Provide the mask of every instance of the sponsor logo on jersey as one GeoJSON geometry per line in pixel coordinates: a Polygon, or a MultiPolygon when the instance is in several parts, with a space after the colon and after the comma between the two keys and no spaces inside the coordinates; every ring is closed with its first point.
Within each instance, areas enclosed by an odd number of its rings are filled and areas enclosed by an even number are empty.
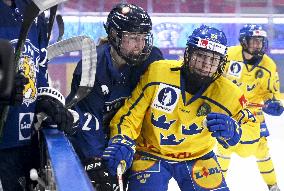
{"type": "Polygon", "coordinates": [[[27,140],[31,138],[31,125],[33,120],[34,114],[32,113],[19,113],[19,138],[20,142],[22,140],[27,140]]]}
{"type": "Polygon", "coordinates": [[[196,184],[201,187],[209,190],[220,187],[222,183],[223,179],[223,178],[220,167],[214,159],[215,158],[209,158],[211,159],[203,160],[199,160],[194,163],[192,171],[193,173],[193,179],[196,184]]]}
{"type": "Polygon", "coordinates": [[[241,73],[243,68],[243,63],[235,61],[230,61],[230,65],[227,73],[228,75],[233,76],[237,78],[240,78],[241,77],[241,73]]]}
{"type": "Polygon", "coordinates": [[[211,112],[211,108],[209,104],[208,103],[204,103],[198,108],[197,113],[196,115],[199,116],[205,116],[209,113],[211,112]]]}
{"type": "Polygon", "coordinates": [[[180,90],[171,86],[164,84],[160,84],[159,88],[153,103],[152,102],[152,107],[161,111],[163,111],[167,113],[172,113],[176,106],[180,94],[180,90]]]}

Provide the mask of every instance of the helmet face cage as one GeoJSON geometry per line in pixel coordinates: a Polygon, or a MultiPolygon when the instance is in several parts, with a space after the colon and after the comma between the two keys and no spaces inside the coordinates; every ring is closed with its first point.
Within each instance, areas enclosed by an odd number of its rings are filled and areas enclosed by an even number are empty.
{"type": "Polygon", "coordinates": [[[215,52],[207,50],[192,46],[190,46],[186,48],[184,55],[184,65],[187,71],[191,74],[193,74],[198,77],[198,80],[202,81],[203,84],[207,84],[213,81],[222,75],[227,59],[227,57],[215,52]],[[210,63],[207,62],[210,60],[210,63]]]}
{"type": "Polygon", "coordinates": [[[216,79],[222,75],[227,59],[226,53],[227,51],[227,40],[225,34],[221,31],[217,29],[203,25],[201,27],[194,30],[192,34],[187,41],[187,47],[184,54],[184,62],[183,66],[188,76],[194,76],[199,83],[204,85],[208,84],[216,79]]]}
{"type": "Polygon", "coordinates": [[[152,23],[149,15],[142,8],[132,4],[119,4],[109,13],[107,21],[105,25],[106,33],[107,31],[109,41],[112,46],[121,57],[126,60],[129,65],[136,65],[142,62],[147,59],[152,49],[153,43],[153,36],[151,32],[152,28],[152,23]],[[128,48],[122,46],[122,39],[131,35],[133,39],[134,35],[138,36],[135,38],[139,39],[139,37],[144,36],[144,46],[140,52],[135,54],[130,52],[122,51],[128,48]]]}
{"type": "Polygon", "coordinates": [[[243,50],[252,55],[256,57],[262,57],[265,53],[267,51],[268,45],[267,33],[263,30],[262,26],[258,25],[246,24],[240,31],[240,35],[239,40],[243,50]],[[259,45],[261,44],[262,46],[260,47],[259,45]]]}

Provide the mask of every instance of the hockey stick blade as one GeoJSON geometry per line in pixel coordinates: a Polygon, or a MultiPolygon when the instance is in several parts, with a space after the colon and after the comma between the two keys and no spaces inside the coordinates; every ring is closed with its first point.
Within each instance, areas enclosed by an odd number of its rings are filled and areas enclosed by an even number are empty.
{"type": "Polygon", "coordinates": [[[61,15],[57,15],[56,18],[57,23],[58,27],[59,34],[57,40],[57,42],[62,40],[64,33],[64,23],[63,19],[61,15]]]}
{"type": "MultiPolygon", "coordinates": [[[[73,37],[69,39],[63,40],[52,45],[48,46],[48,54],[47,56],[49,61],[55,57],[65,53],[74,51],[78,50],[82,50],[82,72],[81,81],[78,89],[74,96],[65,106],[68,110],[75,105],[90,93],[94,85],[96,72],[97,58],[96,45],[92,39],[86,36],[76,36],[78,37],[73,37]]],[[[35,129],[38,130],[40,129],[40,123],[48,116],[44,113],[38,114],[39,123],[35,124],[35,129]]]]}
{"type": "Polygon", "coordinates": [[[46,10],[54,6],[65,2],[69,0],[32,0],[37,6],[38,7],[40,11],[39,13],[41,13],[46,10]]]}

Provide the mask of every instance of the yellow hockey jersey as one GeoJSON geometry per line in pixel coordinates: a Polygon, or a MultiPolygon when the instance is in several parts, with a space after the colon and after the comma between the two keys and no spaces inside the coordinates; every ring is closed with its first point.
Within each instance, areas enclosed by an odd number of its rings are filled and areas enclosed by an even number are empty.
{"type": "Polygon", "coordinates": [[[246,109],[242,107],[246,104],[246,100],[241,90],[227,79],[222,76],[216,80],[204,91],[200,92],[193,96],[185,91],[184,80],[180,74],[180,70],[176,71],[171,70],[171,68],[181,67],[182,61],[162,60],[151,64],[147,71],[141,78],[139,83],[129,99],[126,100],[124,105],[116,114],[110,124],[111,132],[111,137],[117,134],[122,134],[136,140],[137,150],[141,152],[163,158],[169,160],[180,161],[198,158],[210,152],[215,145],[216,141],[206,127],[204,120],[209,112],[217,112],[227,114],[231,116],[242,124],[243,134],[248,134],[252,131],[259,131],[259,125],[254,124],[255,117],[246,109]]]}
{"type": "Polygon", "coordinates": [[[266,100],[274,98],[280,100],[280,94],[279,87],[280,89],[278,74],[276,69],[276,65],[272,59],[265,54],[259,64],[255,66],[249,64],[245,64],[242,55],[242,46],[234,46],[228,48],[228,62],[225,69],[224,76],[233,82],[242,89],[248,101],[248,106],[252,106],[251,110],[258,116],[261,121],[263,120],[260,104],[263,104],[266,100]]]}

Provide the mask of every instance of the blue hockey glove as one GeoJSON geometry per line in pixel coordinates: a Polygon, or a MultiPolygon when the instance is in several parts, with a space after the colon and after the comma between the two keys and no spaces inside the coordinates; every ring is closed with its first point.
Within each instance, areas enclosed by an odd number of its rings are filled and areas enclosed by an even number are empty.
{"type": "Polygon", "coordinates": [[[107,167],[109,171],[112,175],[116,175],[116,171],[119,164],[122,164],[123,170],[124,173],[131,166],[136,147],[134,141],[128,137],[124,135],[117,135],[110,139],[108,146],[105,150],[103,154],[103,159],[106,161],[107,167]]]}
{"type": "Polygon", "coordinates": [[[270,135],[269,132],[268,127],[267,129],[266,123],[261,123],[260,128],[260,137],[268,137],[270,135]]]}
{"type": "Polygon", "coordinates": [[[242,133],[241,129],[239,125],[234,119],[227,115],[219,113],[209,113],[206,118],[207,122],[207,127],[213,137],[216,137],[217,141],[225,148],[236,145],[239,141],[242,133]]]}
{"type": "Polygon", "coordinates": [[[265,105],[262,109],[264,112],[270,115],[275,116],[280,116],[284,110],[284,108],[281,102],[282,101],[276,100],[269,99],[271,100],[267,100],[264,105],[265,105]]]}

